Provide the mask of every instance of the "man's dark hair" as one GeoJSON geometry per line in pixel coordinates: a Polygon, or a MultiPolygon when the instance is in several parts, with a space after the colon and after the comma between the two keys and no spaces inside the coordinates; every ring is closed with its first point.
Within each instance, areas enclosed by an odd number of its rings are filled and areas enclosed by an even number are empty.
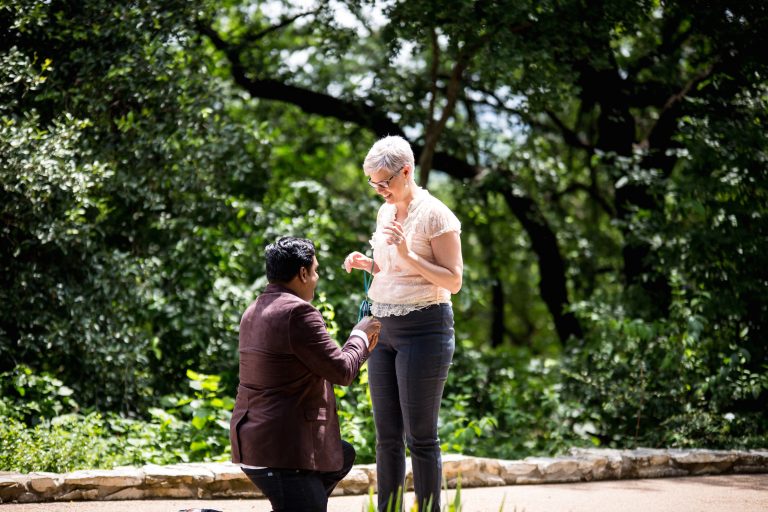
{"type": "Polygon", "coordinates": [[[282,237],[275,242],[267,246],[265,250],[267,279],[270,283],[277,282],[282,283],[286,283],[290,281],[298,274],[301,267],[311,268],[315,254],[315,247],[311,240],[293,237],[282,237]]]}

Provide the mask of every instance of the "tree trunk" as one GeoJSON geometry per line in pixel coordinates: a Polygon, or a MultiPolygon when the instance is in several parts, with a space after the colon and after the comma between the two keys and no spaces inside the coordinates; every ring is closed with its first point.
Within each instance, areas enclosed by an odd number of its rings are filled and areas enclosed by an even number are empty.
{"type": "Polygon", "coordinates": [[[540,279],[539,288],[541,296],[552,316],[561,343],[565,345],[571,337],[581,338],[583,334],[581,327],[575,315],[567,310],[570,305],[568,297],[565,267],[554,233],[549,226],[544,217],[532,199],[517,194],[507,185],[501,192],[509,208],[521,223],[530,239],[532,247],[538,258],[540,279]]]}

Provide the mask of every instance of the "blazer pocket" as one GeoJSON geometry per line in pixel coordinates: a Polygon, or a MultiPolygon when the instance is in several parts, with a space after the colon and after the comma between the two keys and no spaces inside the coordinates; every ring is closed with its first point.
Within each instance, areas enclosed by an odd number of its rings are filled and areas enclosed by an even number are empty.
{"type": "Polygon", "coordinates": [[[327,407],[320,407],[318,408],[313,408],[305,409],[304,413],[306,421],[323,421],[327,420],[327,407]]]}

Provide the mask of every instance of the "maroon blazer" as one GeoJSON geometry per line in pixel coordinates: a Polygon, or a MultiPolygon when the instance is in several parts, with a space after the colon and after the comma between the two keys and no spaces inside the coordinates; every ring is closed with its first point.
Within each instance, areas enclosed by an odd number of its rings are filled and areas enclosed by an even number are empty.
{"type": "Polygon", "coordinates": [[[341,469],[343,463],[340,433],[333,384],[350,385],[369,354],[365,341],[358,336],[351,336],[342,348],[330,338],[321,314],[317,309],[285,287],[270,283],[263,293],[247,308],[240,322],[239,347],[240,362],[239,371],[240,383],[230,425],[232,462],[265,467],[322,471],[335,471],[341,469]]]}

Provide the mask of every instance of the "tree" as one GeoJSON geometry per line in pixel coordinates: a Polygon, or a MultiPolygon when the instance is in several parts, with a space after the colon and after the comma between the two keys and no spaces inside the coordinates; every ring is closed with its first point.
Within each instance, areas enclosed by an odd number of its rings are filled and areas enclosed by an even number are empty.
{"type": "Polygon", "coordinates": [[[276,2],[184,2],[148,0],[116,6],[102,0],[0,3],[2,124],[0,342],[0,371],[22,362],[50,371],[88,397],[83,403],[140,410],[144,400],[174,387],[173,377],[190,367],[225,376],[225,385],[234,385],[236,332],[240,311],[263,282],[260,257],[264,243],[280,233],[315,237],[327,272],[323,311],[344,326],[360,295],[348,292],[354,282],[333,263],[366,243],[376,203],[358,174],[361,158],[375,138],[392,133],[407,136],[416,151],[421,181],[447,201],[464,221],[466,287],[456,299],[458,336],[503,347],[511,342],[529,353],[563,356],[564,383],[588,405],[579,415],[599,423],[596,438],[615,442],[638,437],[644,421],[666,425],[663,435],[700,417],[717,432],[727,431],[719,417],[738,412],[741,437],[763,433],[766,395],[765,294],[766,137],[766,7],[759,3],[654,1],[434,2],[276,2]],[[101,387],[80,378],[81,370],[95,376],[101,387]],[[611,408],[622,388],[625,406],[611,408]],[[670,355],[685,361],[678,373],[670,355]]]}
{"type": "Polygon", "coordinates": [[[23,362],[59,375],[76,389],[83,403],[135,410],[154,394],[167,392],[176,385],[169,375],[183,375],[186,367],[231,371],[232,335],[243,299],[225,286],[227,279],[245,280],[253,273],[238,263],[249,243],[223,237],[221,233],[250,223],[255,213],[251,205],[264,194],[262,160],[267,137],[250,124],[233,121],[217,99],[221,84],[212,83],[200,55],[188,52],[195,34],[184,28],[191,15],[185,3],[149,2],[143,5],[64,1],[46,3],[20,2],[0,7],[0,29],[3,33],[2,122],[2,277],[0,335],[3,371],[23,362]],[[233,190],[247,194],[247,201],[233,202],[233,190]]]}
{"type": "MultiPolygon", "coordinates": [[[[755,255],[755,247],[746,240],[761,240],[764,232],[765,138],[759,135],[764,125],[766,53],[759,50],[765,43],[768,10],[763,4],[666,2],[461,2],[431,3],[399,1],[384,8],[385,21],[376,26],[365,13],[371,3],[348,2],[344,5],[360,24],[341,25],[331,4],[319,3],[314,9],[298,14],[287,5],[280,21],[230,5],[201,20],[201,31],[227,59],[234,81],[254,98],[291,103],[309,115],[329,116],[371,131],[374,135],[409,134],[417,155],[423,184],[434,166],[465,186],[477,187],[486,205],[500,196],[527,236],[538,264],[540,297],[546,304],[562,344],[582,338],[584,330],[573,310],[574,299],[617,304],[631,318],[649,322],[686,322],[679,314],[680,305],[721,303],[708,295],[736,273],[715,283],[709,279],[724,256],[699,258],[686,252],[700,236],[726,251],[755,255]],[[703,192],[692,191],[705,183],[701,168],[717,177],[733,164],[718,148],[726,120],[736,110],[745,116],[737,124],[752,134],[753,151],[740,151],[736,174],[754,173],[755,194],[721,196],[718,178],[703,192]],[[755,221],[735,220],[741,236],[712,239],[705,225],[734,207],[745,215],[744,206],[755,221]],[[702,193],[713,203],[681,247],[676,239],[683,212],[704,199],[688,200],[702,193]],[[305,61],[304,66],[289,66],[290,56],[298,53],[305,61]],[[714,141],[703,151],[701,140],[714,141]]],[[[749,304],[728,294],[730,318],[718,307],[706,307],[713,344],[736,346],[750,354],[734,373],[765,372],[766,356],[759,342],[766,300],[750,295],[749,304]]],[[[492,307],[505,308],[503,282],[494,276],[504,264],[504,255],[486,257],[493,293],[492,307]]],[[[768,392],[762,383],[752,388],[749,409],[762,405],[768,392]]],[[[494,345],[507,333],[499,311],[492,313],[494,345]]],[[[762,283],[764,263],[751,262],[747,273],[762,283]]],[[[716,356],[694,380],[718,371],[716,356]]],[[[727,389],[745,389],[733,379],[727,389]]]]}
{"type": "Polygon", "coordinates": [[[658,172],[668,179],[678,160],[672,153],[680,146],[678,121],[690,112],[690,100],[710,101],[723,95],[719,81],[728,76],[728,94],[748,89],[762,80],[754,71],[765,65],[765,58],[752,43],[764,37],[765,7],[720,2],[714,9],[692,9],[688,3],[602,2],[585,7],[581,2],[548,3],[492,2],[433,3],[425,9],[423,3],[403,1],[386,8],[387,21],[382,27],[371,27],[358,3],[346,4],[350,12],[358,16],[364,37],[355,42],[348,29],[333,21],[332,7],[322,2],[313,10],[295,14],[290,10],[279,23],[230,7],[201,22],[201,30],[228,59],[234,80],[254,97],[290,102],[307,113],[335,117],[373,131],[376,135],[417,133],[413,140],[424,183],[433,165],[457,179],[488,183],[489,193],[502,193],[511,211],[528,234],[541,268],[540,294],[548,306],[562,341],[582,332],[571,313],[565,262],[548,211],[540,205],[546,198],[584,191],[619,228],[623,283],[629,291],[639,288],[637,310],[653,317],[664,316],[670,293],[665,277],[654,270],[650,246],[634,237],[631,222],[638,211],[659,211],[661,204],[643,181],[643,174],[658,172]],[[558,181],[546,188],[539,183],[522,186],[526,177],[493,152],[499,144],[516,145],[508,138],[500,140],[490,123],[478,124],[478,114],[508,125],[520,120],[531,131],[529,141],[541,137],[557,141],[551,151],[571,156],[558,181]],[[306,68],[291,70],[273,56],[277,48],[283,53],[306,52],[310,55],[306,68]],[[409,67],[399,66],[396,80],[388,71],[409,52],[409,67]],[[349,79],[370,81],[366,89],[348,87],[349,79]],[[215,20],[226,16],[230,33],[217,29],[215,20]],[[332,74],[330,68],[344,68],[344,74],[332,74]],[[443,106],[438,120],[434,120],[437,105],[443,106]],[[444,151],[435,151],[442,135],[444,151]]]}

